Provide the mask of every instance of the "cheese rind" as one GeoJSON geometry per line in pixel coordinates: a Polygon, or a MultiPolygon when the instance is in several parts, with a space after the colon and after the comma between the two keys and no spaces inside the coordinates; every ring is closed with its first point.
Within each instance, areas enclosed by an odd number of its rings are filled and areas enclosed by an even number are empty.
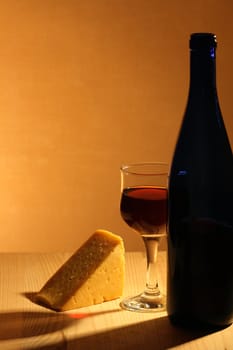
{"type": "Polygon", "coordinates": [[[47,282],[36,296],[36,301],[52,309],[59,311],[63,311],[82,307],[100,303],[106,301],[115,299],[121,296],[123,292],[125,267],[124,252],[124,245],[121,237],[105,230],[97,230],[56,272],[47,282]]]}

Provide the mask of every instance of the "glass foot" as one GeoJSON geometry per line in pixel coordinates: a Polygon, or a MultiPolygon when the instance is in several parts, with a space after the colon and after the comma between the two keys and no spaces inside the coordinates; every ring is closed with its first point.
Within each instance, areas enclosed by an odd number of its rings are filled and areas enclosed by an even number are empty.
{"type": "Polygon", "coordinates": [[[148,295],[145,293],[143,293],[139,295],[138,296],[126,298],[121,301],[120,305],[123,309],[131,311],[140,312],[157,312],[164,311],[166,308],[166,299],[164,295],[163,294],[155,295],[157,296],[152,295],[148,295]]]}

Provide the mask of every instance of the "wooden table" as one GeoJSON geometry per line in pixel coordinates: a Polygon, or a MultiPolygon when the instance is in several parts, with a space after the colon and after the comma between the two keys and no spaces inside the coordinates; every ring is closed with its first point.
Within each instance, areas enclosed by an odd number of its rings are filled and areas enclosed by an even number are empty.
{"type": "MultiPolygon", "coordinates": [[[[119,299],[99,305],[61,313],[54,312],[33,303],[30,299],[31,293],[38,291],[48,278],[71,254],[65,253],[49,253],[45,254],[25,253],[1,253],[0,258],[0,349],[6,350],[35,349],[47,350],[60,349],[70,350],[77,349],[114,350],[131,349],[160,350],[164,349],[197,350],[233,350],[233,330],[232,326],[220,331],[211,334],[189,331],[173,327],[170,323],[165,312],[147,314],[131,312],[123,310],[119,307],[119,299]]],[[[126,276],[125,295],[135,294],[143,290],[145,277],[145,258],[143,253],[126,253],[126,276]]],[[[166,253],[162,251],[159,255],[159,278],[161,286],[165,290],[166,253]]]]}

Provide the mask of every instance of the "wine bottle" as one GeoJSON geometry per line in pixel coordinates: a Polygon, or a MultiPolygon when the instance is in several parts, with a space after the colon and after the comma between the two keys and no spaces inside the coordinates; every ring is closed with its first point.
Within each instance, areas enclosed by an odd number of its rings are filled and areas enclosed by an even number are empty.
{"type": "Polygon", "coordinates": [[[190,82],[188,100],[171,165],[169,178],[168,201],[169,214],[168,223],[168,278],[167,307],[170,320],[175,324],[196,327],[223,327],[233,323],[233,178],[233,155],[220,109],[216,86],[216,36],[211,33],[192,33],[190,39],[190,82]]]}

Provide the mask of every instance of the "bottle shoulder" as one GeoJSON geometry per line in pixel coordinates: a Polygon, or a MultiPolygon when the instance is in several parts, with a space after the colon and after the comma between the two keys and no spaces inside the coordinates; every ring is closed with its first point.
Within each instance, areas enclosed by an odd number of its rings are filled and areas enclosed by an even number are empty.
{"type": "Polygon", "coordinates": [[[192,102],[188,101],[186,108],[180,129],[175,149],[175,154],[177,153],[182,154],[188,158],[192,157],[196,155],[202,157],[207,156],[205,157],[217,156],[217,155],[221,156],[226,153],[232,158],[232,152],[222,114],[217,99],[215,104],[205,101],[201,106],[192,102]]]}
{"type": "Polygon", "coordinates": [[[225,128],[219,128],[218,132],[211,130],[207,130],[206,134],[202,129],[195,134],[195,130],[190,129],[188,133],[184,126],[181,130],[175,149],[171,166],[170,174],[170,178],[178,177],[181,182],[186,178],[193,178],[196,183],[214,183],[218,185],[226,186],[227,182],[233,190],[233,156],[231,147],[225,128]]]}

